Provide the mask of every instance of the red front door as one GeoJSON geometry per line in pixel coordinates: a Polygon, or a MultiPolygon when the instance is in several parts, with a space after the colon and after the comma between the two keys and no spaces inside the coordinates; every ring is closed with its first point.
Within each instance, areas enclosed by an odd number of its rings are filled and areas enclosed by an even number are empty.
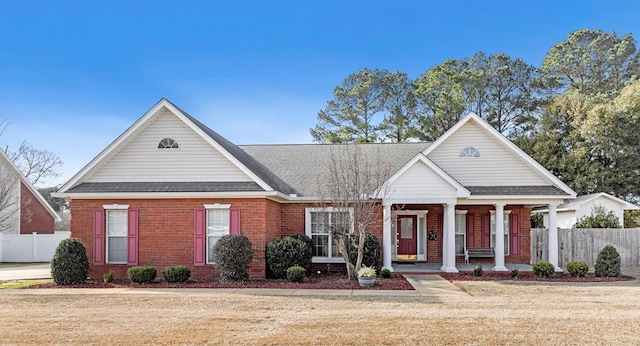
{"type": "Polygon", "coordinates": [[[399,215],[397,218],[397,242],[398,246],[397,251],[397,260],[400,261],[406,260],[407,261],[415,261],[417,258],[417,219],[415,215],[399,215]]]}

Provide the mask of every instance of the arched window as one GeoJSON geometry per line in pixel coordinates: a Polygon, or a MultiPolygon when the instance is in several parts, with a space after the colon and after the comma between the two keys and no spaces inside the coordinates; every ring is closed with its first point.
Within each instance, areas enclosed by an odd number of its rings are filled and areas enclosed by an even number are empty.
{"type": "Polygon", "coordinates": [[[460,154],[460,157],[464,157],[468,158],[473,157],[480,157],[480,153],[479,152],[476,148],[472,147],[467,147],[463,149],[460,154]]]}
{"type": "Polygon", "coordinates": [[[179,146],[177,142],[173,139],[168,137],[161,140],[158,145],[158,149],[175,149],[179,148],[179,146]]]}

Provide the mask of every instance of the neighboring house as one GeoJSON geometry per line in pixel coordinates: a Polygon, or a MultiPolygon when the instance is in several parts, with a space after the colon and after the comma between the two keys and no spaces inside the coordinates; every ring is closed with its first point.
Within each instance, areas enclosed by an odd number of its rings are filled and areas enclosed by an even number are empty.
{"type": "Polygon", "coordinates": [[[30,234],[34,233],[43,234],[54,234],[54,222],[58,219],[58,215],[49,204],[24,176],[2,150],[0,150],[0,232],[7,234],[30,234]]]}
{"type": "MultiPolygon", "coordinates": [[[[624,224],[624,210],[636,210],[640,209],[638,206],[618,198],[605,193],[595,193],[576,197],[577,198],[569,200],[565,203],[558,205],[557,210],[557,227],[562,228],[572,228],[580,218],[591,215],[595,207],[603,207],[608,212],[613,211],[620,221],[622,227],[624,224]]],[[[541,213],[543,216],[543,222],[545,229],[549,224],[549,217],[548,208],[543,207],[533,209],[533,213],[541,213]]]]}
{"type": "MultiPolygon", "coordinates": [[[[245,234],[254,246],[254,259],[249,272],[254,277],[263,277],[266,271],[265,248],[268,243],[282,236],[305,233],[314,241],[313,263],[341,263],[330,233],[318,221],[335,222],[335,213],[350,211],[321,206],[317,186],[326,176],[333,152],[343,150],[352,144],[251,145],[237,146],[163,98],[64,185],[55,196],[70,200],[72,236],[80,239],[87,246],[91,275],[97,277],[112,269],[117,277],[126,277],[127,266],[148,264],[159,268],[179,264],[191,267],[193,277],[203,279],[215,277],[210,249],[220,236],[227,234],[245,234]]],[[[464,248],[494,247],[494,270],[507,270],[504,263],[530,263],[530,213],[534,206],[560,204],[566,199],[575,197],[575,192],[472,112],[433,143],[390,143],[360,144],[369,160],[377,160],[392,170],[387,182],[389,193],[379,201],[378,221],[369,230],[381,240],[384,267],[391,268],[393,262],[424,262],[441,264],[442,271],[457,272],[456,263],[464,262],[464,248]]],[[[557,254],[557,234],[550,231],[549,251],[557,254]]],[[[557,266],[557,257],[549,260],[557,266]]]]}

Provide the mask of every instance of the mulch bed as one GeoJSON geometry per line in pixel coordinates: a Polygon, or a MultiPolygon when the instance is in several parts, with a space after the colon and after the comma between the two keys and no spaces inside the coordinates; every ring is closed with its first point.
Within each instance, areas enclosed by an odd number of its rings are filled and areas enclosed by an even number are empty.
{"type": "Polygon", "coordinates": [[[306,282],[300,283],[296,283],[285,280],[269,279],[255,279],[245,283],[227,283],[216,281],[199,281],[189,280],[184,283],[169,283],[163,280],[159,280],[146,284],[135,284],[128,281],[120,280],[110,283],[104,283],[100,281],[89,280],[82,284],[60,286],[53,283],[42,284],[30,286],[24,288],[261,288],[284,289],[344,289],[383,290],[414,290],[413,286],[410,285],[402,275],[394,273],[391,278],[387,278],[377,277],[374,287],[360,287],[356,280],[347,280],[344,275],[337,275],[329,274],[315,275],[308,277],[306,282]]]}
{"type": "Polygon", "coordinates": [[[542,277],[534,277],[532,272],[519,272],[516,277],[511,277],[509,272],[505,272],[485,271],[482,276],[475,276],[472,271],[467,272],[451,273],[439,273],[440,276],[450,281],[502,281],[506,280],[511,281],[530,281],[553,282],[613,282],[634,280],[635,278],[629,276],[609,277],[595,277],[593,273],[588,273],[586,277],[573,277],[567,273],[556,273],[551,277],[546,278],[542,277]]]}

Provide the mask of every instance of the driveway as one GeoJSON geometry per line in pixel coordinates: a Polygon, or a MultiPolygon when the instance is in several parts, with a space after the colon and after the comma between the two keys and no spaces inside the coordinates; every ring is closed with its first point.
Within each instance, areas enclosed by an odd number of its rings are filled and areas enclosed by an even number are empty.
{"type": "Polygon", "coordinates": [[[6,264],[0,265],[0,281],[13,280],[38,279],[42,279],[51,278],[50,263],[40,263],[38,264],[6,264]]]}

